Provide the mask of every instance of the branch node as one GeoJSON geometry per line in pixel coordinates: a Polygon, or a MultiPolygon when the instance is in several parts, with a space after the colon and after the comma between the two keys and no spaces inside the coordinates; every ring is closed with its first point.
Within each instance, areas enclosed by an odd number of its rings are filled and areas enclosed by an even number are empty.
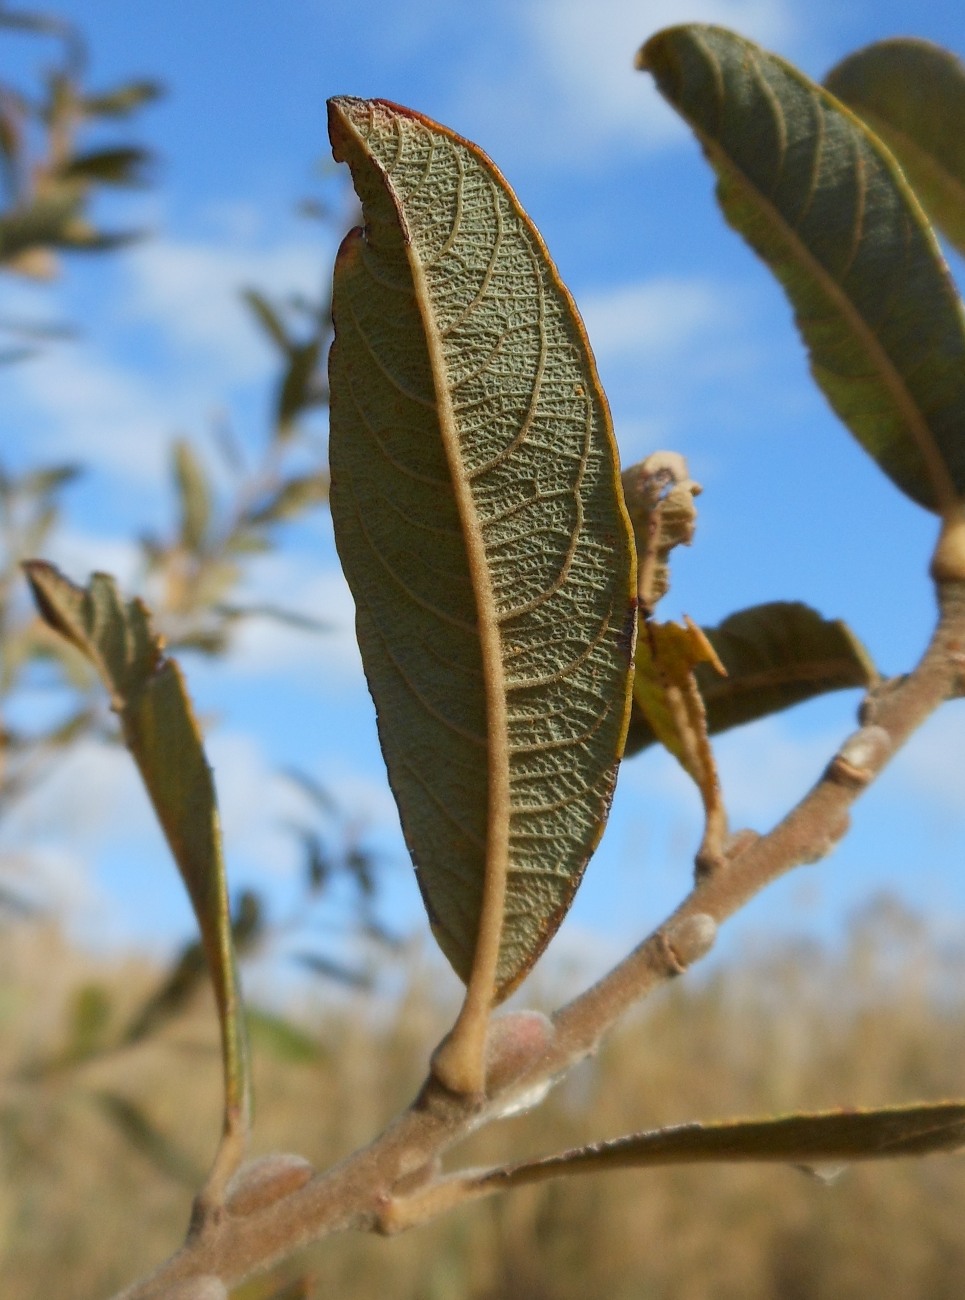
{"type": "Polygon", "coordinates": [[[714,945],[718,927],[713,918],[705,913],[696,913],[682,919],[662,933],[662,944],[668,965],[674,974],[681,974],[692,964],[707,954],[714,945]]]}
{"type": "Polygon", "coordinates": [[[880,726],[868,725],[861,728],[847,739],[829,764],[826,773],[826,779],[854,790],[860,790],[866,787],[883,764],[892,749],[892,741],[888,732],[880,726]]]}
{"type": "MultiPolygon", "coordinates": [[[[825,833],[818,843],[812,845],[809,852],[799,860],[801,865],[812,865],[822,860],[830,854],[847,833],[850,825],[850,816],[843,810],[827,828],[825,833]]],[[[849,788],[856,789],[863,789],[866,782],[849,788]]]]}
{"type": "Polygon", "coordinates": [[[315,1175],[312,1165],[303,1157],[288,1153],[275,1153],[253,1161],[239,1170],[227,1188],[225,1206],[229,1214],[235,1217],[245,1217],[271,1205],[303,1187],[315,1175]]]}

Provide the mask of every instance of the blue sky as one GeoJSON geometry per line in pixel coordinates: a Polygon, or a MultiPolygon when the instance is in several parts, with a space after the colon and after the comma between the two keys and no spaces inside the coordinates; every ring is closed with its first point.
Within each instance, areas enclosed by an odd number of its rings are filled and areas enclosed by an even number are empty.
{"type": "MultiPolygon", "coordinates": [[[[921,34],[965,53],[965,24],[954,0],[922,6],[903,0],[711,0],[693,5],[672,0],[402,0],[367,11],[343,0],[123,5],[113,0],[64,1],[56,11],[80,21],[89,39],[94,87],[145,74],[167,83],[168,97],[144,113],[137,133],[162,156],[155,188],[111,203],[106,215],[148,227],[152,237],[111,260],[74,261],[53,285],[0,284],[4,315],[30,313],[84,322],[83,337],[0,374],[8,430],[3,454],[11,464],[80,456],[95,467],[71,492],[66,532],[54,557],[78,580],[92,568],[133,573],[132,536],[165,523],[167,445],[177,433],[203,434],[219,412],[251,443],[264,427],[273,358],[237,301],[240,286],[316,292],[330,274],[334,237],[293,214],[297,199],[316,192],[347,212],[349,199],[326,158],[324,99],[334,93],[389,97],[445,122],[489,151],[538,225],[585,317],[610,401],[625,464],[661,447],[683,452],[704,489],[696,545],[674,563],[675,584],[660,613],[710,623],[761,599],[800,599],[849,620],[887,674],[909,667],[930,633],[933,600],[925,574],[935,521],[902,498],[852,442],[813,387],[783,294],[717,213],[710,174],[693,142],[631,63],[637,46],[661,25],[692,19],[722,22],[780,52],[817,78],[848,51],[890,34],[921,34]]],[[[253,625],[228,665],[185,664],[200,712],[219,717],[209,745],[221,794],[232,881],[260,884],[280,903],[290,891],[297,859],[277,823],[298,808],[271,772],[281,763],[305,766],[356,810],[388,863],[385,915],[404,931],[420,925],[420,906],[382,772],[371,709],[351,635],[351,605],[337,569],[327,516],[321,516],[255,571],[254,589],[338,625],[323,639],[253,625]]],[[[730,928],[725,951],[787,933],[834,937],[848,913],[881,887],[899,894],[952,934],[965,902],[965,745],[960,704],[932,722],[857,809],[853,835],[832,860],[783,881],[730,928]]],[[[187,908],[123,755],[87,750],[5,828],[7,853],[39,845],[44,869],[84,936],[168,944],[191,925],[187,908]]],[[[656,924],[685,889],[699,832],[698,801],[669,757],[654,752],[625,764],[609,829],[568,922],[564,941],[599,965],[656,924]]],[[[856,697],[840,695],[721,738],[717,748],[733,821],[766,829],[809,784],[853,724],[856,697]]],[[[37,61],[35,45],[6,38],[10,59],[37,61]]]]}

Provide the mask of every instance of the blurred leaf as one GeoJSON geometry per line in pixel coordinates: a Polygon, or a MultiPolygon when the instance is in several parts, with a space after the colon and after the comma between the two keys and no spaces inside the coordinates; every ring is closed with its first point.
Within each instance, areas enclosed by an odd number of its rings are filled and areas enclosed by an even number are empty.
{"type": "Polygon", "coordinates": [[[0,28],[30,32],[37,34],[63,36],[72,30],[70,24],[63,20],[46,14],[23,11],[13,11],[0,7],[0,28]]]}
{"type": "Polygon", "coordinates": [[[279,391],[276,419],[276,437],[286,439],[292,435],[298,417],[309,407],[319,404],[323,397],[316,381],[321,352],[321,340],[313,339],[307,343],[291,345],[288,352],[289,363],[279,391]]]}
{"type": "Polygon", "coordinates": [[[329,480],[327,472],[322,472],[293,477],[281,484],[268,499],[248,513],[246,517],[251,524],[261,524],[281,521],[295,517],[315,505],[324,503],[328,500],[329,480]]]}
{"type": "Polygon", "coordinates": [[[18,485],[21,492],[31,496],[44,496],[55,492],[72,482],[84,472],[83,466],[75,464],[65,464],[46,467],[42,469],[30,471],[21,478],[18,485]]]}
{"type": "Polygon", "coordinates": [[[178,439],[173,445],[173,468],[180,513],[179,536],[182,544],[191,554],[197,554],[204,549],[211,520],[211,493],[206,475],[190,443],[183,439],[178,439]]]}
{"type": "Polygon", "coordinates": [[[303,791],[321,811],[329,815],[335,815],[339,812],[337,803],[327,790],[311,776],[300,769],[292,768],[285,768],[281,774],[286,777],[303,791]]]}
{"type": "Polygon", "coordinates": [[[810,354],[812,373],[841,418],[896,485],[918,503],[948,518],[957,516],[965,482],[965,332],[961,305],[933,234],[899,168],[879,140],[831,96],[790,65],[723,28],[693,25],[671,28],[650,39],[638,56],[639,65],[652,73],[661,92],[692,126],[719,177],[718,196],[726,217],[768,264],[785,288],[810,354]]]}
{"type": "Polygon", "coordinates": [[[300,201],[296,206],[296,210],[299,215],[311,220],[328,221],[332,215],[331,207],[318,199],[307,198],[300,201]]]}
{"type": "Polygon", "coordinates": [[[241,295],[265,333],[284,355],[288,355],[290,348],[288,337],[280,317],[268,300],[258,291],[252,288],[247,288],[241,291],[241,295]]]}
{"type": "MultiPolygon", "coordinates": [[[[189,1006],[204,978],[206,963],[203,948],[196,940],[185,945],[173,963],[168,973],[131,1019],[121,1038],[123,1044],[134,1044],[155,1033],[189,1006]]],[[[231,931],[236,953],[241,954],[251,947],[264,929],[260,900],[250,891],[243,891],[235,905],[231,931]]]]}
{"type": "Polygon", "coordinates": [[[127,1140],[133,1148],[148,1159],[160,1172],[193,1190],[203,1181],[203,1174],[191,1156],[184,1152],[153,1123],[140,1106],[126,1098],[107,1090],[99,1090],[88,1094],[101,1111],[127,1140]]]}
{"type": "MultiPolygon", "coordinates": [[[[696,665],[695,676],[706,710],[708,731],[713,734],[747,723],[834,690],[872,686],[879,677],[864,647],[842,620],[828,620],[806,605],[792,602],[770,602],[734,613],[716,627],[703,629],[727,675],[723,677],[710,666],[696,665]]],[[[658,738],[639,705],[633,713],[626,751],[631,754],[652,744],[658,738]]]]}
{"type": "Polygon", "coordinates": [[[293,960],[315,974],[338,983],[363,991],[371,990],[373,983],[372,977],[366,972],[350,968],[332,959],[315,953],[304,952],[293,955],[293,960]]]}
{"type": "MultiPolygon", "coordinates": [[[[7,318],[0,318],[0,329],[17,337],[37,341],[44,341],[73,339],[77,337],[77,330],[72,326],[59,322],[37,322],[7,318]]],[[[81,472],[83,467],[75,466],[75,472],[81,472]]]]}
{"type": "Polygon", "coordinates": [[[123,1044],[134,1044],[154,1034],[187,1006],[202,983],[206,969],[205,957],[201,945],[195,941],[185,946],[175,961],[170,971],[158,987],[147,999],[131,1020],[122,1037],[123,1044]]]}
{"type": "Polygon", "coordinates": [[[19,917],[25,917],[36,916],[40,910],[36,904],[10,888],[4,883],[0,882],[0,908],[19,917]]]}
{"type": "Polygon", "coordinates": [[[306,860],[305,869],[309,891],[318,892],[325,888],[332,875],[332,864],[329,856],[318,836],[309,832],[302,832],[301,836],[305,849],[306,860]]]}
{"type": "Polygon", "coordinates": [[[91,116],[115,118],[125,118],[145,104],[155,101],[164,95],[164,86],[155,81],[143,79],[126,83],[110,91],[84,96],[81,101],[82,107],[91,116]]]}
{"type": "Polygon", "coordinates": [[[14,265],[20,272],[30,274],[29,264],[16,261],[24,254],[39,248],[41,252],[64,245],[71,223],[76,220],[82,206],[81,196],[73,190],[61,187],[49,194],[37,198],[27,206],[11,210],[0,216],[0,262],[14,265]]]}
{"type": "Polygon", "coordinates": [[[226,553],[241,555],[269,553],[275,549],[275,543],[264,534],[241,528],[235,530],[225,544],[226,553]]]}
{"type": "Polygon", "coordinates": [[[58,171],[58,177],[67,182],[78,181],[127,186],[140,186],[146,183],[145,169],[152,161],[152,155],[145,149],[134,147],[116,147],[90,151],[72,156],[58,171]]]}
{"type": "Polygon", "coordinates": [[[875,43],[843,60],[826,76],[825,87],[857,113],[894,152],[927,212],[961,252],[965,252],[965,65],[953,53],[929,42],[911,38],[898,38],[875,43]]]}
{"type": "Polygon", "coordinates": [[[339,555],[356,602],[358,635],[391,782],[435,937],[469,990],[458,1024],[433,1063],[438,1076],[456,1091],[479,1087],[486,1017],[526,975],[561,923],[603,829],[625,736],[634,632],[634,559],[606,404],[581,322],[537,232],[497,170],[476,147],[416,113],[382,102],[340,98],[329,101],[329,128],[336,160],[348,162],[370,234],[355,229],[341,244],[334,276],[335,342],[330,356],[332,509],[339,555]]]}
{"type": "Polygon", "coordinates": [[[249,1074],[232,939],[221,840],[212,779],[180,670],[174,661],[165,659],[145,608],[139,601],[121,602],[112,578],[95,574],[87,590],[76,587],[51,566],[35,560],[24,565],[39,610],[47,623],[92,660],[109,690],[113,707],[119,716],[126,742],[133,756],[194,906],[214,987],[221,1022],[225,1079],[225,1149],[235,1146],[238,1135],[247,1131],[249,1108],[249,1074]]]}
{"type": "Polygon", "coordinates": [[[233,621],[251,618],[264,618],[299,630],[317,633],[331,631],[333,625],[296,611],[286,610],[273,605],[261,603],[247,606],[237,606],[221,605],[215,607],[215,612],[233,621]]]}
{"type": "Polygon", "coordinates": [[[21,346],[4,349],[0,349],[0,365],[5,365],[18,364],[35,356],[38,350],[34,347],[26,346],[21,346]]]}
{"type": "Polygon", "coordinates": [[[72,994],[68,1009],[68,1042],[66,1054],[72,1061],[79,1061],[93,1054],[103,1046],[112,1015],[111,996],[101,983],[85,983],[72,994]]]}
{"type": "Polygon", "coordinates": [[[255,1051],[261,1049],[280,1062],[295,1064],[313,1064],[325,1058],[326,1054],[316,1039],[290,1021],[266,1011],[249,1007],[246,1011],[246,1016],[249,1038],[255,1051]]]}

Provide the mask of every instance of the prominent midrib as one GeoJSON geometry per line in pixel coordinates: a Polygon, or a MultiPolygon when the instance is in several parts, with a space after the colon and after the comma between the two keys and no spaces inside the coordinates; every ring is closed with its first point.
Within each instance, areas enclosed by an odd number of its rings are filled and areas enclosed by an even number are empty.
{"type": "MultiPolygon", "coordinates": [[[[500,952],[509,857],[510,808],[509,743],[505,675],[495,601],[478,514],[463,461],[441,335],[434,313],[428,282],[413,238],[405,241],[416,304],[421,317],[432,378],[440,435],[449,470],[464,541],[477,612],[484,684],[487,727],[487,829],[479,924],[467,988],[465,1011],[488,1009],[491,1004],[500,952]]],[[[391,177],[385,179],[391,189],[391,177]]]]}
{"type": "MultiPolygon", "coordinates": [[[[889,354],[839,282],[814,255],[778,207],[757,186],[718,141],[696,122],[690,114],[685,114],[712,158],[720,161],[737,179],[771,218],[793,253],[812,270],[818,282],[876,365],[876,369],[912,435],[918,448],[935,494],[939,513],[944,514],[960,508],[959,497],[927,420],[889,354]]],[[[705,56],[719,74],[719,65],[711,52],[704,47],[705,56]]],[[[824,106],[819,103],[819,112],[825,112],[824,106]]]]}

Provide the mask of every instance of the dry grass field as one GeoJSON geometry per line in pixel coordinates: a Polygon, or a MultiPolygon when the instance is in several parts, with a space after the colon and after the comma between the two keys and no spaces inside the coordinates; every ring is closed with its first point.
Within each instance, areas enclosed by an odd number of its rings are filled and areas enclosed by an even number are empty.
{"type": "MultiPolygon", "coordinates": [[[[531,1189],[469,1207],[420,1231],[390,1241],[352,1235],[320,1244],[278,1274],[238,1290],[237,1300],[295,1297],[406,1300],[859,1300],[891,1297],[960,1300],[965,1286],[965,1164],[955,1156],[854,1167],[830,1184],[781,1167],[704,1168],[596,1175],[531,1189]]],[[[218,1122],[218,1065],[212,1017],[203,999],[151,1041],[77,1065],[55,1064],[70,1045],[70,1009],[84,1000],[120,1022],[158,977],[143,961],[99,965],[69,949],[55,929],[20,923],[6,929],[0,960],[0,1032],[7,1076],[0,1108],[0,1273],[4,1300],[96,1300],[131,1280],[175,1246],[187,1218],[192,1174],[205,1168],[218,1122]]],[[[931,951],[926,931],[893,909],[881,907],[854,928],[846,951],[832,955],[810,949],[679,982],[629,1020],[600,1056],[565,1082],[536,1113],[496,1125],[457,1154],[468,1163],[552,1149],[661,1123],[843,1104],[863,1105],[960,1095],[965,1077],[965,957],[931,951]]],[[[369,1138],[412,1093],[444,1018],[418,974],[397,1019],[364,999],[324,1011],[325,988],[299,1011],[318,1052],[256,1036],[257,1150],[292,1149],[326,1165],[369,1138]]]]}

